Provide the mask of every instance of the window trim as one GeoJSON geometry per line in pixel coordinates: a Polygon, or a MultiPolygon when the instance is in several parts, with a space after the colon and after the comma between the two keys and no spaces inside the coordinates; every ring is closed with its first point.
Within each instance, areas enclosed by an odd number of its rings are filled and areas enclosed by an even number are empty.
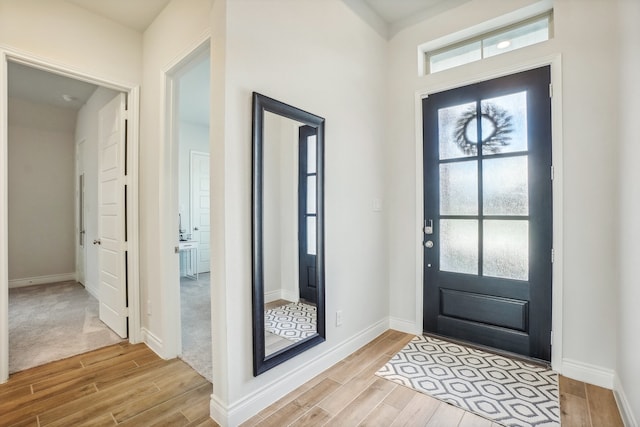
{"type": "Polygon", "coordinates": [[[530,23],[547,16],[549,20],[549,41],[554,37],[554,17],[552,0],[544,0],[539,3],[502,15],[470,27],[438,37],[417,46],[417,59],[418,77],[431,75],[429,57],[436,54],[452,49],[499,34],[530,23]]]}

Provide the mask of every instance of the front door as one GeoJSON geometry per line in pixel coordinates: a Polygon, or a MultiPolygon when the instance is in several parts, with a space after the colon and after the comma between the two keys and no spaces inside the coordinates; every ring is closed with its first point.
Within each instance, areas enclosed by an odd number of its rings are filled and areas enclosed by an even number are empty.
{"type": "Polygon", "coordinates": [[[545,67],[430,95],[423,102],[424,144],[424,269],[424,331],[549,361],[551,353],[552,201],[550,67],[545,67]]]}
{"type": "Polygon", "coordinates": [[[299,281],[300,297],[308,302],[316,303],[317,297],[316,268],[316,219],[317,215],[316,206],[317,173],[316,166],[316,149],[317,129],[310,126],[300,126],[299,131],[299,168],[298,191],[298,213],[299,231],[298,235],[299,245],[299,281]]]}

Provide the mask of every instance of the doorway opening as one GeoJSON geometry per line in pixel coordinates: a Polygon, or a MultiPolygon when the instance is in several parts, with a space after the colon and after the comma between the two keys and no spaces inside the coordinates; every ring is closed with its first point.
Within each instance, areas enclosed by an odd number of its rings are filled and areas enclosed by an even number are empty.
{"type": "Polygon", "coordinates": [[[551,361],[552,262],[553,255],[550,67],[548,66],[430,95],[423,102],[424,144],[424,331],[494,348],[547,362],[551,361]]]}
{"type": "Polygon", "coordinates": [[[173,286],[179,291],[178,323],[178,356],[211,382],[212,381],[210,264],[211,250],[210,214],[210,144],[209,140],[210,106],[210,64],[209,45],[205,44],[176,68],[171,77],[172,102],[170,119],[171,137],[173,142],[172,157],[174,174],[172,186],[177,192],[173,209],[177,217],[177,227],[172,227],[172,235],[177,248],[177,275],[173,280],[173,286]]]}
{"type": "Polygon", "coordinates": [[[128,339],[137,343],[139,334],[137,225],[137,154],[137,114],[127,114],[137,110],[138,88],[124,88],[11,54],[3,54],[3,69],[0,94],[7,106],[6,124],[7,134],[0,138],[6,160],[0,166],[5,177],[2,192],[7,195],[0,221],[9,230],[2,243],[4,248],[0,284],[0,335],[4,338],[0,355],[0,381],[5,381],[11,373],[128,339]]]}

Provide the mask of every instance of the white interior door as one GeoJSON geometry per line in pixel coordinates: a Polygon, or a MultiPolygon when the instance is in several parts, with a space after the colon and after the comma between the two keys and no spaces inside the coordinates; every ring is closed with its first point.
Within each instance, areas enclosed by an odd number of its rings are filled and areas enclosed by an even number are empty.
{"type": "Polygon", "coordinates": [[[99,211],[98,238],[94,243],[99,245],[99,318],[122,338],[127,337],[127,323],[128,317],[127,302],[127,288],[125,267],[126,247],[125,225],[126,219],[124,202],[125,186],[124,180],[126,127],[125,95],[121,93],[99,111],[99,182],[98,201],[99,211]]]}
{"type": "Polygon", "coordinates": [[[190,167],[191,175],[190,179],[191,195],[191,222],[193,239],[199,242],[197,266],[199,273],[210,272],[210,201],[209,178],[209,153],[191,151],[190,167]]]}

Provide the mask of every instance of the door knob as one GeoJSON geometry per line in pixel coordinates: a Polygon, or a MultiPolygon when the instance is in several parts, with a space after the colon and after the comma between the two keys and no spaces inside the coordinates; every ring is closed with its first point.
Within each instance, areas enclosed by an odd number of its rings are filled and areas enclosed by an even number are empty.
{"type": "Polygon", "coordinates": [[[101,243],[100,239],[95,239],[93,242],[94,245],[101,245],[101,243]]]}
{"type": "Polygon", "coordinates": [[[433,241],[429,240],[424,243],[425,247],[429,248],[433,248],[434,244],[433,241]]]}
{"type": "Polygon", "coordinates": [[[195,228],[192,230],[197,231],[200,229],[198,227],[193,227],[195,228]]]}

